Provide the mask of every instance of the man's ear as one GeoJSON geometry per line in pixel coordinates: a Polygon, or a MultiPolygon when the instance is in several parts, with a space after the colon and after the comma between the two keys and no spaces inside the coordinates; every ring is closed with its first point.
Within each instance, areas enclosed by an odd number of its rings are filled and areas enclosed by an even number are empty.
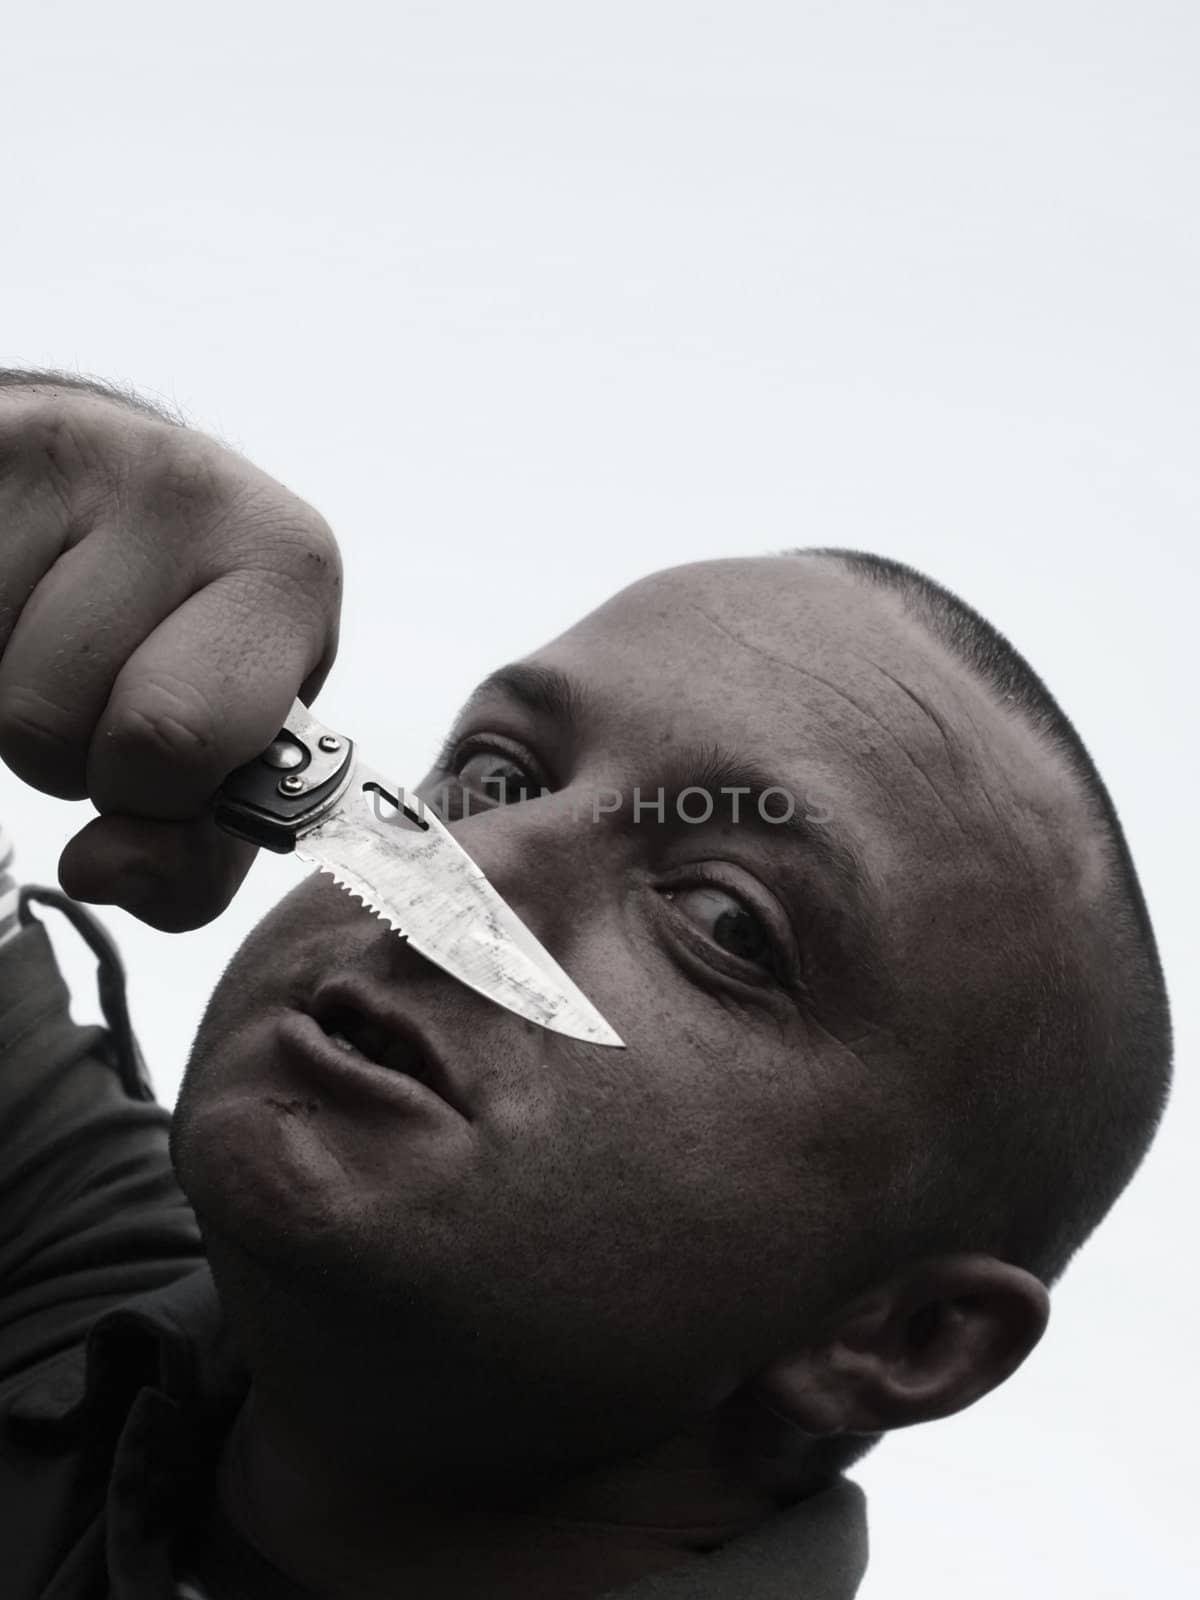
{"type": "Polygon", "coordinates": [[[862,1296],[826,1320],[819,1340],[773,1362],[744,1387],[753,1398],[804,1432],[820,1437],[844,1433],[876,1433],[944,1417],[967,1407],[1008,1378],[1037,1344],[1049,1319],[1049,1297],[1043,1284],[1028,1272],[988,1256],[963,1254],[913,1263],[882,1286],[862,1296]]]}

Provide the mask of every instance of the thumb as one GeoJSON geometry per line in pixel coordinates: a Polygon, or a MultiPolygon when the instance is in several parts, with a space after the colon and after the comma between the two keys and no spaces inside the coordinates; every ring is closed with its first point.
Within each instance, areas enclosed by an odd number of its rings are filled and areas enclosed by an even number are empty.
{"type": "Polygon", "coordinates": [[[193,930],[216,918],[227,907],[248,872],[258,849],[229,835],[208,818],[179,822],[109,814],[92,819],[66,846],[59,861],[59,881],[65,893],[78,901],[117,905],[145,923],[168,933],[193,930]]]}

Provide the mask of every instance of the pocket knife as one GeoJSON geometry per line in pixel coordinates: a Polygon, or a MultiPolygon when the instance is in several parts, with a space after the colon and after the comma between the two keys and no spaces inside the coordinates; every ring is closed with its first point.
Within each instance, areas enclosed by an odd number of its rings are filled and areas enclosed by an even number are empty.
{"type": "Polygon", "coordinates": [[[279,734],[264,752],[232,773],[219,790],[213,807],[214,820],[226,831],[255,844],[312,863],[391,926],[421,954],[472,989],[526,1019],[571,1038],[624,1048],[620,1038],[497,892],[431,807],[398,789],[360,760],[354,742],[324,725],[297,699],[279,734]]]}

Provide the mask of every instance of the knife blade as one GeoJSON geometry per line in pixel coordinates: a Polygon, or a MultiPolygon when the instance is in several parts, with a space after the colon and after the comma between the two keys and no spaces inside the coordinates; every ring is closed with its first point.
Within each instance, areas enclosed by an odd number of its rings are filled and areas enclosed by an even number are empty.
{"type": "Polygon", "coordinates": [[[319,869],[386,922],[424,956],[480,994],[551,1031],[588,1042],[623,1048],[623,1041],[503,899],[431,807],[393,785],[360,759],[354,742],[324,725],[298,699],[269,749],[232,773],[216,794],[213,817],[225,831],[280,853],[291,852],[319,869]]]}

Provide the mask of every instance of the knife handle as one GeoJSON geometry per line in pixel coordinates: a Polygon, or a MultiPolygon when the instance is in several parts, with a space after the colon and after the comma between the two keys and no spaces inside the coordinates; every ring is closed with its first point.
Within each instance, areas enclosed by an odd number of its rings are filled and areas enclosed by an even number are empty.
{"type": "Polygon", "coordinates": [[[354,742],[324,725],[297,698],[275,740],[265,751],[233,772],[217,792],[213,808],[214,821],[227,832],[280,854],[293,850],[298,837],[316,825],[340,798],[351,780],[354,742]]]}

